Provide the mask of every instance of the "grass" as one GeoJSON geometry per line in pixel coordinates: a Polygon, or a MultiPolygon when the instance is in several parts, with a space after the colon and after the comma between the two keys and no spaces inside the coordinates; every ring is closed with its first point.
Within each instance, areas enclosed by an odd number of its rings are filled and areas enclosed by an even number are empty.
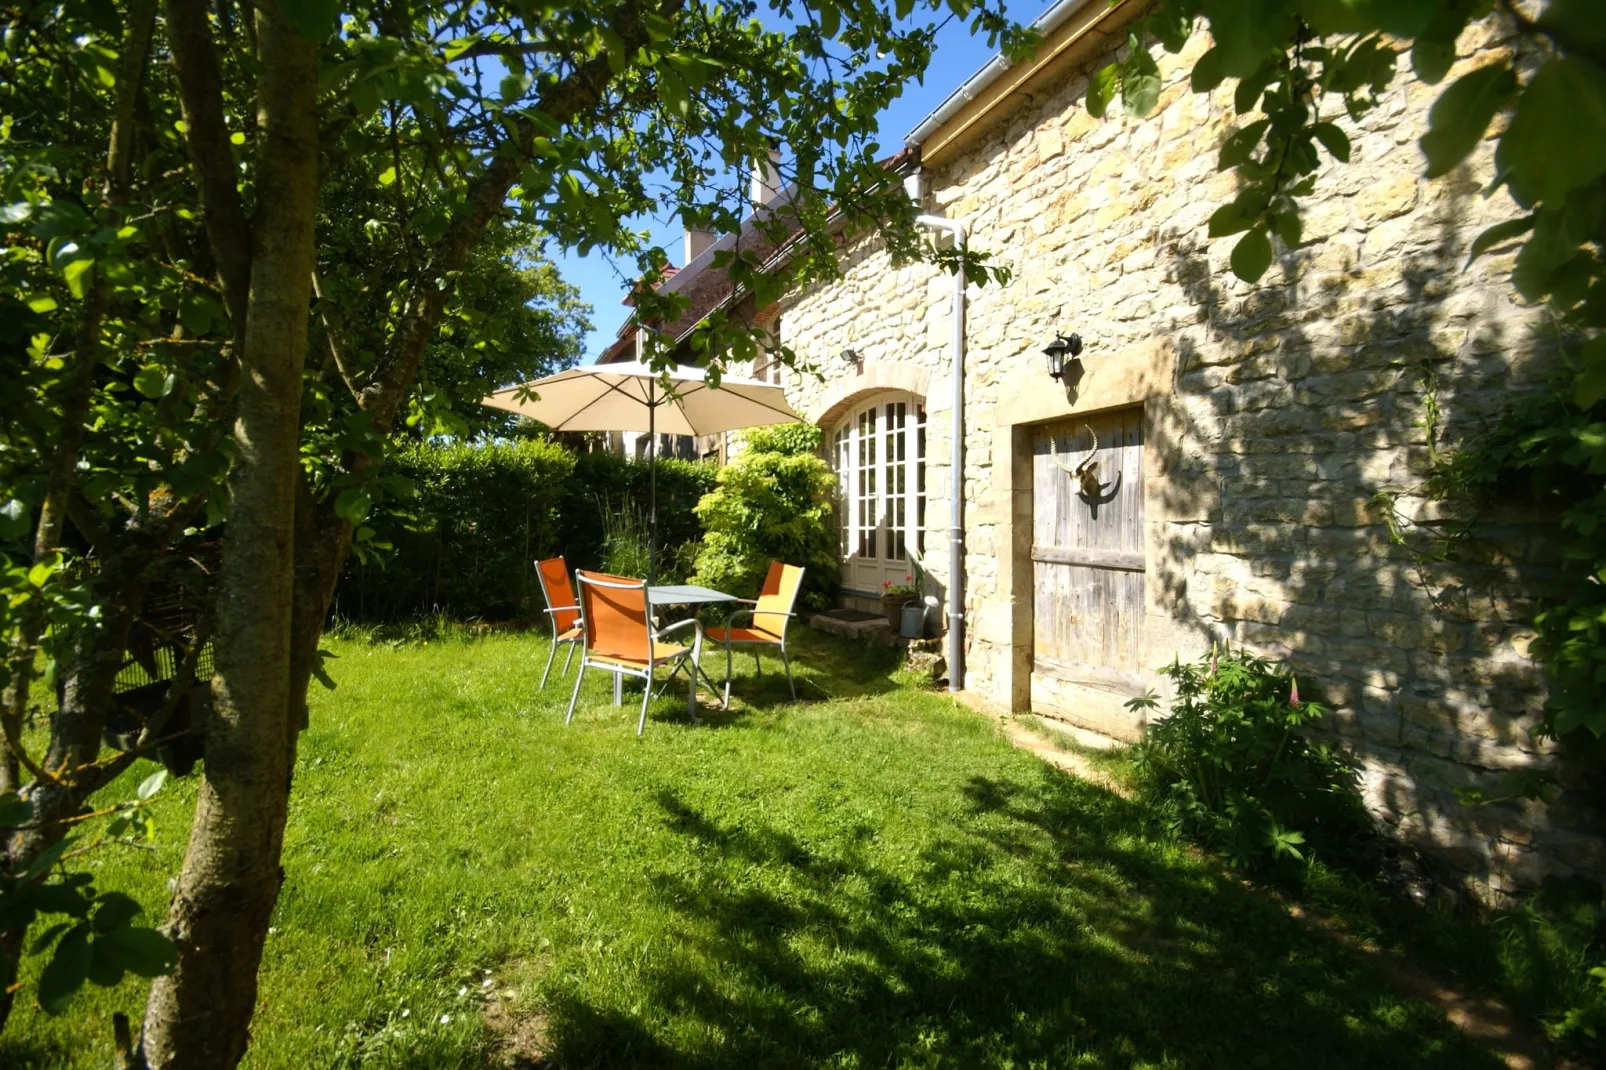
{"type": "MultiPolygon", "coordinates": [[[[1282,863],[1276,870],[1257,873],[1254,878],[1316,910],[1371,946],[1401,955],[1466,992],[1499,999],[1525,1020],[1534,1037],[1547,1036],[1558,1053],[1598,1062],[1606,1057],[1606,1036],[1597,1029],[1603,1018],[1602,980],[1590,972],[1606,959],[1606,926],[1600,885],[1576,877],[1550,882],[1516,902],[1493,908],[1442,886],[1422,906],[1393,887],[1374,850],[1357,851],[1350,866],[1314,853],[1301,864],[1282,863]]],[[[1074,754],[1093,776],[1106,777],[1128,797],[1143,798],[1146,790],[1134,748],[1089,749],[1049,723],[1029,716],[1020,719],[1027,729],[1056,749],[1074,754]]]]}
{"type": "MultiPolygon", "coordinates": [[[[362,636],[331,639],[338,690],[314,694],[312,728],[302,737],[285,858],[288,876],[267,944],[251,1067],[475,1067],[508,1063],[591,1066],[1493,1067],[1498,1064],[1426,1006],[1398,997],[1368,959],[1314,932],[1177,845],[1150,835],[1139,807],[1011,748],[987,721],[901,679],[885,655],[805,632],[797,648],[802,704],[790,704],[776,666],[755,679],[750,659],[735,688],[750,704],[690,726],[675,692],[655,702],[644,739],[635,739],[633,706],[611,707],[602,675],[587,684],[574,725],[561,724],[569,681],[534,690],[547,646],[536,636],[435,633],[389,643],[362,636]]],[[[0,1044],[0,1065],[102,1068],[110,1061],[110,1012],[140,1013],[145,988],[131,982],[84,992],[60,1019],[21,1007],[0,1044]]],[[[126,889],[159,917],[180,856],[195,786],[182,782],[161,797],[155,850],[104,849],[92,858],[103,886],[126,889]]]]}

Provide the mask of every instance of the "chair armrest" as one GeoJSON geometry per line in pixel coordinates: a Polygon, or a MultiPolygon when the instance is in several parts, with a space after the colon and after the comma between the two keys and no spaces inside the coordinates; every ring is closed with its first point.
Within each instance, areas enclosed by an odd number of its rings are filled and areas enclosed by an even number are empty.
{"type": "Polygon", "coordinates": [[[662,629],[653,629],[653,639],[660,639],[689,625],[696,625],[698,641],[700,641],[702,631],[700,621],[693,617],[672,624],[662,629]]]}
{"type": "MultiPolygon", "coordinates": [[[[727,618],[726,625],[727,629],[733,626],[736,619],[743,616],[755,617],[759,611],[754,608],[742,608],[733,611],[727,618]]],[[[765,616],[782,616],[788,618],[797,618],[799,614],[792,612],[785,612],[773,610],[763,610],[765,616]]]]}
{"type": "Polygon", "coordinates": [[[546,607],[543,611],[549,614],[553,614],[566,611],[580,611],[581,606],[575,605],[567,605],[565,606],[546,607]]]}

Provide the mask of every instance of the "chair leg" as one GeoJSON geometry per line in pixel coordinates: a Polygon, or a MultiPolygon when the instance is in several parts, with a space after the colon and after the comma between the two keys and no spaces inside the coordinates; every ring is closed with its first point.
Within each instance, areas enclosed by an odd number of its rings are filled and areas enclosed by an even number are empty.
{"type": "MultiPolygon", "coordinates": [[[[613,682],[613,705],[618,706],[622,705],[623,687],[622,689],[623,674],[615,672],[613,682]]],[[[648,689],[650,693],[650,685],[648,689]]]]}
{"type": "Polygon", "coordinates": [[[584,656],[582,657],[571,698],[565,721],[566,725],[570,724],[574,715],[576,705],[581,686],[586,665],[584,656]]]}
{"type": "MultiPolygon", "coordinates": [[[[651,698],[653,688],[650,674],[647,679],[640,711],[637,734],[638,738],[643,735],[648,705],[651,698]]],[[[616,678],[622,680],[622,675],[616,678]]]]}
{"type": "Polygon", "coordinates": [[[566,653],[565,662],[562,672],[565,676],[570,669],[574,652],[579,644],[571,641],[568,645],[569,649],[566,653]]]}
{"type": "Polygon", "coordinates": [[[537,690],[544,690],[554,661],[558,643],[555,636],[553,643],[550,649],[544,672],[537,690]]]}
{"type": "Polygon", "coordinates": [[[797,694],[794,681],[790,670],[789,659],[784,641],[780,646],[783,663],[793,703],[797,701],[797,694]]]}
{"type": "Polygon", "coordinates": [[[755,671],[756,675],[762,675],[762,670],[759,653],[759,647],[755,644],[752,649],[755,661],[755,671]]]}
{"type": "Polygon", "coordinates": [[[692,671],[688,675],[688,712],[691,722],[695,725],[699,724],[697,713],[697,704],[696,697],[698,685],[697,670],[694,664],[692,671]]]}
{"type": "Polygon", "coordinates": [[[727,711],[729,707],[731,683],[733,672],[733,651],[731,643],[727,640],[725,646],[727,657],[727,669],[722,702],[727,711]]]}

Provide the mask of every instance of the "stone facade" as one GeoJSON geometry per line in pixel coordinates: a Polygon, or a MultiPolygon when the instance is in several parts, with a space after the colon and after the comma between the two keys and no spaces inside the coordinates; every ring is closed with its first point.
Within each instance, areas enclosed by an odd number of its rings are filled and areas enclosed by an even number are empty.
{"type": "MultiPolygon", "coordinates": [[[[1509,256],[1491,255],[1462,271],[1469,241],[1510,207],[1479,192],[1492,175],[1490,145],[1452,177],[1427,182],[1417,143],[1438,90],[1413,80],[1407,60],[1383,103],[1359,125],[1343,121],[1353,142],[1352,163],[1326,165],[1305,211],[1305,246],[1283,251],[1259,287],[1239,283],[1226,267],[1232,240],[1208,241],[1206,219],[1235,193],[1234,176],[1215,172],[1217,147],[1236,121],[1228,89],[1205,98],[1189,91],[1187,74],[1206,43],[1197,39],[1178,57],[1155,48],[1166,86],[1152,117],[1092,120],[1083,104],[1088,75],[1112,55],[1109,43],[1086,48],[1073,69],[1020,87],[969,140],[926,165],[927,210],[968,221],[971,245],[1014,271],[1011,283],[969,291],[964,450],[966,689],[1016,710],[1031,708],[1123,735],[1139,729],[1114,696],[1032,682],[1031,429],[1035,424],[1135,404],[1144,411],[1147,601],[1142,652],[1156,666],[1227,641],[1288,660],[1334,710],[1332,727],[1362,760],[1368,804],[1403,837],[1423,843],[1487,891],[1502,892],[1554,872],[1603,871],[1602,845],[1567,806],[1466,808],[1454,792],[1551,759],[1526,733],[1542,700],[1542,674],[1526,656],[1531,609],[1524,595],[1551,549],[1516,516],[1489,532],[1485,562],[1433,567],[1391,538],[1390,511],[1406,526],[1442,518],[1420,488],[1435,451],[1447,449],[1546,371],[1529,332],[1537,313],[1517,303],[1507,279],[1509,256]],[[1078,331],[1087,343],[1082,380],[1065,390],[1046,377],[1038,352],[1058,331],[1078,331]]],[[[924,265],[894,266],[873,237],[846,249],[843,278],[782,302],[780,337],[820,373],[789,373],[788,390],[798,410],[827,425],[857,398],[890,387],[924,394],[928,411],[928,561],[934,580],[946,587],[951,418],[950,277],[924,265]],[[857,369],[835,356],[848,346],[862,357],[857,369]]],[[[1470,28],[1459,44],[1465,70],[1504,46],[1492,22],[1470,28]]]]}

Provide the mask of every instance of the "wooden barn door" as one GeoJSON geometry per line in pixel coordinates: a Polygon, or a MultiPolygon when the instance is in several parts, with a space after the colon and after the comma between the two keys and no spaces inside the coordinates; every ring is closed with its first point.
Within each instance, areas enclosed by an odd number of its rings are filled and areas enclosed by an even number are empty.
{"type": "Polygon", "coordinates": [[[1146,667],[1141,641],[1145,602],[1144,510],[1142,409],[1136,408],[1084,417],[1042,427],[1035,433],[1033,462],[1034,704],[1065,707],[1061,712],[1101,730],[1128,736],[1106,720],[1133,721],[1132,715],[1120,712],[1121,702],[1142,690],[1140,671],[1146,667]],[[1072,472],[1092,455],[1095,494],[1072,472]],[[1088,688],[1103,694],[1091,697],[1088,688]]]}

